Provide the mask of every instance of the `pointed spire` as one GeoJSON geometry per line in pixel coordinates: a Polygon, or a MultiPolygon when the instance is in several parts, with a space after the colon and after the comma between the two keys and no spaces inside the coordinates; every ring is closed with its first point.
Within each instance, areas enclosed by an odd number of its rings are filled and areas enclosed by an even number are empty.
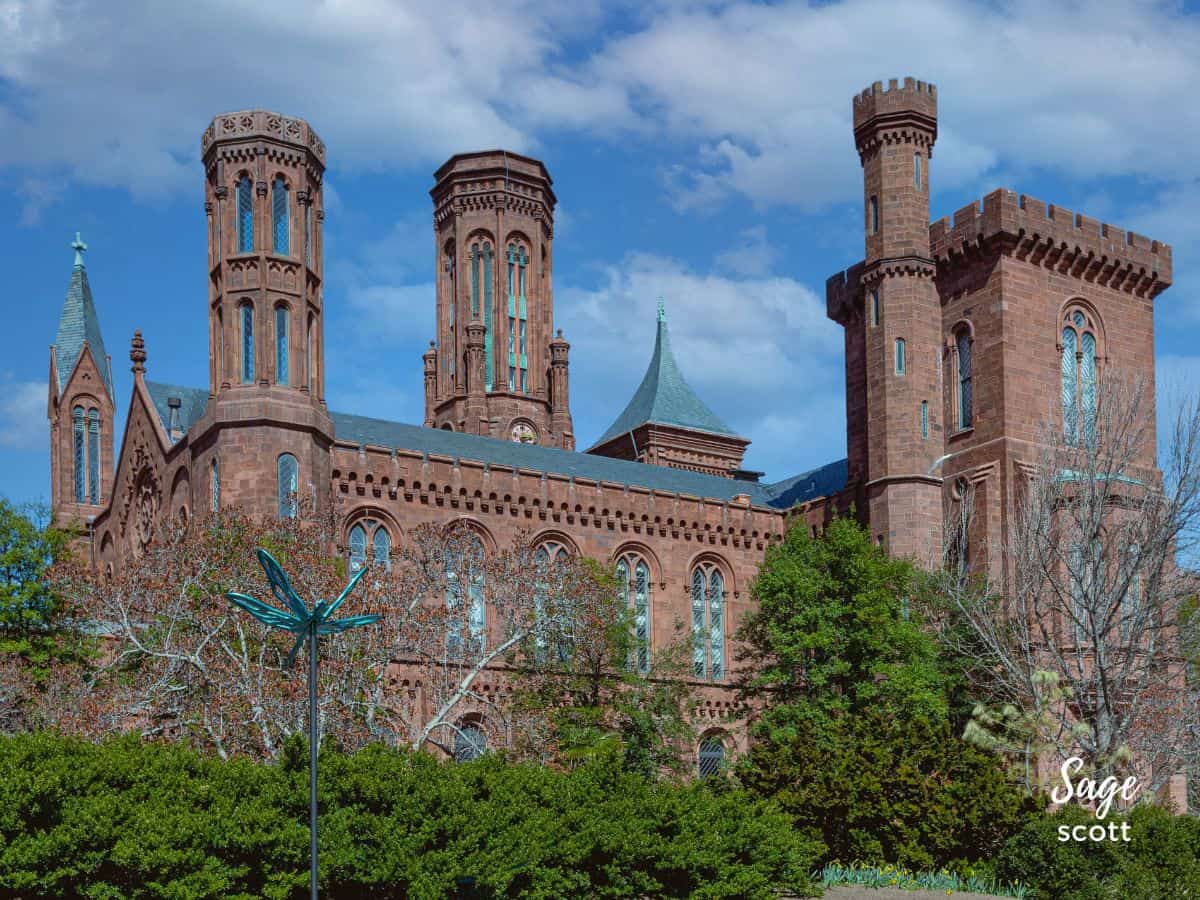
{"type": "Polygon", "coordinates": [[[82,256],[87,247],[77,231],[75,240],[69,245],[75,250],[75,260],[71,273],[55,342],[56,365],[58,378],[58,388],[60,395],[77,364],[85,345],[89,348],[110,396],[114,397],[111,370],[101,334],[99,322],[82,256]]]}
{"type": "Polygon", "coordinates": [[[687,383],[675,360],[671,347],[663,302],[660,297],[658,304],[655,347],[648,367],[641,383],[628,405],[594,446],[599,446],[646,423],[655,423],[723,435],[736,436],[734,432],[712,412],[687,383]]]}

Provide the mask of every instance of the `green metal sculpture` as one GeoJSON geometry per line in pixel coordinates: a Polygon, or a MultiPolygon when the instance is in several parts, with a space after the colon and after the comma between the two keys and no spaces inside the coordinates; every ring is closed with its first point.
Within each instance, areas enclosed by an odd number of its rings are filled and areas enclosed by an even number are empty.
{"type": "Polygon", "coordinates": [[[284,611],[247,595],[235,592],[226,593],[230,601],[270,627],[290,631],[298,636],[285,662],[285,668],[291,668],[299,651],[306,640],[310,640],[309,691],[310,805],[310,887],[312,900],[317,899],[317,749],[318,745],[317,678],[318,655],[317,638],[322,635],[339,633],[355,627],[368,625],[380,620],[380,614],[362,615],[333,620],[329,618],[345,601],[366,571],[365,567],[355,574],[337,599],[332,602],[321,600],[310,610],[302,599],[297,595],[279,564],[266,550],[259,548],[257,554],[275,598],[291,611],[284,611]]]}

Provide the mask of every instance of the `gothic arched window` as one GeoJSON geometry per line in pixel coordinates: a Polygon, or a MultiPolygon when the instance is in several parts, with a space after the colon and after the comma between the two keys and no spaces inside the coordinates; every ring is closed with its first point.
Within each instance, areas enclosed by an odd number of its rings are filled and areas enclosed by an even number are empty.
{"type": "Polygon", "coordinates": [[[355,573],[367,565],[367,539],[365,527],[361,524],[355,524],[350,530],[348,543],[349,547],[349,566],[351,574],[355,573]]]}
{"type": "Polygon", "coordinates": [[[249,175],[243,174],[237,183],[236,194],[237,222],[237,249],[239,253],[246,253],[253,252],[254,247],[253,228],[253,188],[249,175]]]}
{"type": "Polygon", "coordinates": [[[693,568],[691,586],[693,654],[693,675],[700,678],[722,679],[725,673],[724,642],[724,583],[722,573],[712,563],[703,563],[693,568]]]}
{"type": "Polygon", "coordinates": [[[289,354],[288,350],[289,332],[288,324],[289,310],[284,306],[278,306],[275,310],[275,349],[276,383],[284,385],[289,384],[289,354]]]}
{"type": "Polygon", "coordinates": [[[451,540],[453,545],[446,554],[446,601],[449,617],[447,632],[447,648],[451,655],[482,651],[485,645],[486,614],[484,596],[484,546],[477,535],[464,535],[451,540]],[[463,631],[464,617],[467,633],[465,641],[463,631]]]}
{"type": "Polygon", "coordinates": [[[508,390],[524,393],[528,390],[528,365],[526,347],[527,319],[526,279],[529,257],[522,244],[514,242],[507,246],[508,320],[508,390]]]}
{"type": "Polygon", "coordinates": [[[241,349],[241,382],[245,384],[253,383],[255,375],[254,344],[254,308],[249,302],[242,304],[239,311],[240,345],[241,349]]]}
{"type": "Polygon", "coordinates": [[[707,737],[700,742],[698,753],[698,773],[701,778],[712,777],[720,774],[725,762],[725,748],[723,742],[718,737],[707,737]]]}
{"type": "Polygon", "coordinates": [[[210,478],[211,508],[213,512],[219,511],[219,496],[220,492],[219,469],[218,459],[214,458],[210,464],[210,478]]]}
{"type": "Polygon", "coordinates": [[[288,453],[283,453],[278,459],[277,469],[278,495],[278,514],[280,518],[290,518],[295,516],[297,511],[296,501],[298,477],[298,464],[296,458],[288,453]]]}
{"type": "Polygon", "coordinates": [[[955,339],[956,373],[957,384],[956,395],[956,420],[958,429],[971,428],[973,421],[972,356],[972,342],[969,332],[964,328],[957,332],[955,339]]]}
{"type": "Polygon", "coordinates": [[[73,410],[73,439],[74,483],[75,503],[86,503],[85,430],[84,410],[82,406],[76,406],[73,410]]]}
{"type": "Polygon", "coordinates": [[[651,613],[651,589],[649,568],[645,560],[637,553],[629,552],[621,556],[617,563],[618,587],[622,600],[631,611],[633,620],[633,643],[629,667],[640,674],[648,674],[650,667],[651,613]]]}
{"type": "Polygon", "coordinates": [[[97,505],[100,501],[100,459],[99,440],[100,422],[98,409],[92,408],[88,412],[88,489],[89,503],[97,505]]]}
{"type": "Polygon", "coordinates": [[[484,376],[485,390],[492,391],[495,370],[494,359],[493,288],[492,266],[493,262],[493,251],[489,242],[484,241],[482,245],[483,275],[483,321],[486,327],[484,338],[485,371],[484,376]]]}
{"type": "Polygon", "coordinates": [[[1064,436],[1068,444],[1074,446],[1082,439],[1090,445],[1096,437],[1097,342],[1095,325],[1089,315],[1079,308],[1072,308],[1067,312],[1062,329],[1061,382],[1064,436]]]}
{"type": "Polygon", "coordinates": [[[479,313],[480,283],[480,264],[481,256],[479,242],[474,242],[471,247],[470,252],[471,284],[471,307],[473,316],[477,317],[479,313]]]}
{"type": "MultiPolygon", "coordinates": [[[[535,593],[535,602],[538,624],[535,640],[535,647],[539,657],[544,657],[553,642],[558,661],[566,661],[572,656],[572,649],[570,637],[573,623],[544,621],[547,615],[551,591],[554,590],[556,570],[570,559],[570,552],[566,546],[550,539],[539,546],[535,555],[535,564],[538,578],[535,593]]],[[[561,614],[563,610],[554,610],[561,614]]]]}
{"type": "Polygon", "coordinates": [[[289,255],[290,234],[289,191],[283,175],[277,175],[274,181],[272,189],[272,223],[273,249],[276,254],[289,255]]]}

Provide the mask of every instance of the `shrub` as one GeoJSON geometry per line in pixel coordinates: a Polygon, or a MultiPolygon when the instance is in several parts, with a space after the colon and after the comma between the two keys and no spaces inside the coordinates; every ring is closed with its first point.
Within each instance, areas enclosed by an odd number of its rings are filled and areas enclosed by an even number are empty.
{"type": "MultiPolygon", "coordinates": [[[[463,766],[372,745],[354,755],[322,752],[320,787],[321,896],[441,898],[455,894],[460,877],[472,879],[476,897],[775,897],[780,887],[806,891],[820,848],[794,833],[782,811],[725,783],[678,785],[646,780],[602,758],[567,773],[531,765],[512,765],[490,754],[463,766]]],[[[43,733],[0,739],[0,895],[109,898],[287,898],[305,895],[308,880],[307,769],[299,741],[277,765],[240,760],[221,762],[175,746],[143,744],[129,737],[92,745],[43,733]]]]}
{"type": "Polygon", "coordinates": [[[1031,888],[1030,897],[1038,900],[1119,898],[1123,900],[1159,900],[1163,898],[1200,897],[1200,821],[1188,816],[1175,816],[1157,807],[1141,806],[1124,816],[1112,812],[1104,823],[1128,821],[1130,841],[1062,841],[1058,827],[1098,824],[1092,813],[1077,806],[1068,806],[1032,822],[1008,841],[995,860],[999,879],[1020,879],[1031,888]]]}

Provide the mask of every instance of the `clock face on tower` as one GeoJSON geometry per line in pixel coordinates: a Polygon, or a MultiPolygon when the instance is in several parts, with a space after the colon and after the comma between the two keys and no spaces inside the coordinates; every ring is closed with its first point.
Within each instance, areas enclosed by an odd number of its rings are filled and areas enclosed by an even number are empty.
{"type": "Polygon", "coordinates": [[[532,426],[525,422],[517,422],[512,426],[511,433],[511,438],[513,442],[528,443],[533,443],[537,441],[537,435],[532,426]]]}

